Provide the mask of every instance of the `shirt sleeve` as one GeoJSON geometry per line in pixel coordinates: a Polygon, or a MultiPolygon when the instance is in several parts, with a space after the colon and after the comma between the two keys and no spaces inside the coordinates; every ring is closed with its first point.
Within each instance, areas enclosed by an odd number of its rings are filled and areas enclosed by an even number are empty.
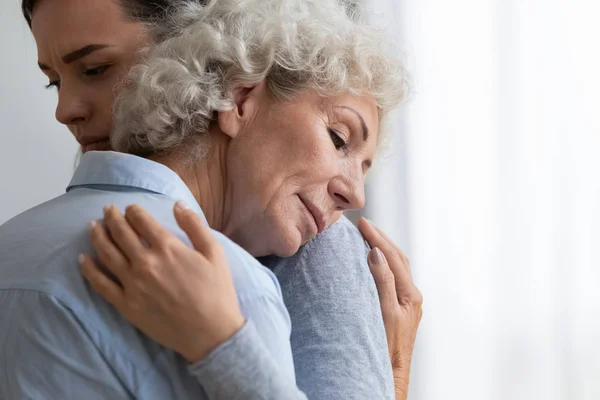
{"type": "Polygon", "coordinates": [[[191,374],[195,376],[203,387],[209,399],[214,400],[226,399],[237,400],[253,399],[268,400],[278,400],[282,399],[297,400],[306,400],[306,396],[298,389],[293,376],[286,372],[276,360],[271,351],[268,350],[263,337],[257,332],[257,325],[250,318],[244,326],[228,341],[216,349],[207,357],[189,368],[191,374]]]}
{"type": "Polygon", "coordinates": [[[54,297],[35,291],[13,289],[0,291],[0,399],[50,399],[77,400],[112,399],[117,400],[133,398],[112,371],[74,315],[54,297]]]}
{"type": "Polygon", "coordinates": [[[368,248],[359,232],[346,218],[342,219],[305,246],[293,257],[284,259],[271,257],[260,260],[273,270],[279,280],[285,302],[293,324],[291,341],[298,387],[311,399],[395,399],[393,375],[376,287],[367,263],[368,248]]]}
{"type": "Polygon", "coordinates": [[[240,309],[247,319],[246,324],[231,338],[213,351],[204,359],[188,369],[203,387],[209,399],[213,400],[246,399],[277,400],[281,399],[298,400],[306,400],[306,396],[297,388],[290,341],[291,322],[283,301],[279,285],[275,277],[271,272],[263,269],[269,286],[262,289],[255,288],[238,294],[240,309]]]}
{"type": "Polygon", "coordinates": [[[244,327],[231,338],[210,353],[207,357],[189,368],[189,372],[195,377],[211,400],[247,399],[276,400],[284,399],[295,400],[305,400],[306,396],[297,388],[290,340],[291,321],[283,300],[280,286],[274,274],[254,259],[249,264],[246,251],[240,252],[227,246],[229,263],[236,286],[240,308],[247,321],[244,327]]]}

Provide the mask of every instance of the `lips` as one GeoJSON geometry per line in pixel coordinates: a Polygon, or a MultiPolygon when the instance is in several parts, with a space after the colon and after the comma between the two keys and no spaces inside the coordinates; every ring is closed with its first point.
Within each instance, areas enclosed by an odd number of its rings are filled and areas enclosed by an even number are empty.
{"type": "Polygon", "coordinates": [[[101,138],[99,139],[85,139],[79,140],[81,147],[82,152],[85,153],[89,151],[104,151],[111,150],[111,147],[109,138],[101,138]]]}
{"type": "Polygon", "coordinates": [[[311,215],[317,227],[318,233],[322,233],[325,229],[327,225],[326,224],[324,213],[313,203],[308,199],[303,198],[299,196],[300,200],[306,207],[308,211],[311,215]]]}

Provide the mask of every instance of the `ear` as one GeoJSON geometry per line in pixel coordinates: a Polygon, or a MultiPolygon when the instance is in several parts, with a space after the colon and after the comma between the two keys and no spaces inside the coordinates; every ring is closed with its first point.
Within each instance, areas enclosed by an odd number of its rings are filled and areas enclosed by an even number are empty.
{"type": "Polygon", "coordinates": [[[218,112],[218,122],[220,130],[231,138],[235,138],[247,122],[252,119],[256,112],[265,93],[266,85],[264,80],[253,86],[245,86],[241,84],[235,84],[233,87],[234,107],[230,110],[218,112]]]}

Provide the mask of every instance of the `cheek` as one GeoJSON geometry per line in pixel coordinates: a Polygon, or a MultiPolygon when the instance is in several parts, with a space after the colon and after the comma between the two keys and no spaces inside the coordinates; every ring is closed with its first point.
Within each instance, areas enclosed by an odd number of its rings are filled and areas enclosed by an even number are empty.
{"type": "Polygon", "coordinates": [[[301,192],[323,186],[338,174],[342,166],[341,153],[335,150],[328,136],[320,133],[321,125],[299,129],[305,124],[287,119],[285,123],[256,128],[256,132],[248,132],[246,137],[233,140],[228,151],[228,170],[233,191],[233,202],[243,206],[245,213],[244,219],[255,217],[261,213],[285,215],[290,213],[289,203],[293,201],[292,197],[301,192]]]}
{"type": "Polygon", "coordinates": [[[301,185],[311,187],[317,185],[325,184],[338,175],[338,160],[332,157],[318,157],[311,160],[303,165],[303,170],[302,177],[299,182],[301,185]]]}
{"type": "Polygon", "coordinates": [[[109,133],[112,129],[113,117],[112,107],[114,103],[114,96],[112,95],[112,91],[106,90],[101,91],[95,90],[96,94],[90,105],[93,109],[92,127],[96,130],[109,133]]]}
{"type": "Polygon", "coordinates": [[[335,150],[327,140],[318,139],[311,141],[313,142],[306,146],[307,150],[304,154],[299,154],[297,160],[297,167],[301,174],[301,184],[308,185],[316,184],[328,181],[338,174],[341,166],[340,154],[335,150]]]}
{"type": "Polygon", "coordinates": [[[116,90],[117,86],[120,82],[120,75],[118,76],[111,76],[110,78],[98,83],[97,85],[93,85],[92,89],[94,93],[93,107],[95,108],[96,123],[98,127],[108,131],[112,130],[113,118],[113,105],[118,94],[116,90]]]}

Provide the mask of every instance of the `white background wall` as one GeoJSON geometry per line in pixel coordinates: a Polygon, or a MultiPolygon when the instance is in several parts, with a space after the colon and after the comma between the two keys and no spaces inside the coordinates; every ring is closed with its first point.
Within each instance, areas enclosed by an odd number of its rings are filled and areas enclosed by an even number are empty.
{"type": "Polygon", "coordinates": [[[44,85],[49,83],[37,66],[37,54],[35,44],[28,27],[21,14],[19,0],[0,0],[0,224],[17,214],[29,208],[64,192],[73,170],[77,148],[77,144],[67,129],[54,120],[54,112],[56,101],[56,94],[54,90],[45,90],[44,85]]]}
{"type": "Polygon", "coordinates": [[[415,95],[399,120],[399,141],[393,148],[393,161],[371,182],[367,214],[399,243],[411,259],[414,278],[424,297],[424,314],[413,360],[409,400],[600,400],[600,196],[600,96],[600,1],[588,0],[367,0],[379,12],[379,19],[407,53],[415,80],[415,95]]]}

